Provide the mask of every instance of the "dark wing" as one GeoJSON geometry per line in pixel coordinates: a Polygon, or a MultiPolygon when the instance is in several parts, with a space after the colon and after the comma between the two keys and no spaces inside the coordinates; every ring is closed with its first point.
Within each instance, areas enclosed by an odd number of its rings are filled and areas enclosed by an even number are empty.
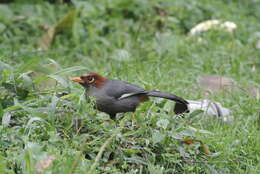
{"type": "Polygon", "coordinates": [[[157,97],[168,99],[175,101],[179,103],[181,103],[185,105],[189,104],[186,100],[180,97],[173,94],[168,93],[159,91],[147,91],[147,94],[148,96],[157,97]]]}
{"type": "Polygon", "coordinates": [[[112,96],[116,98],[117,99],[121,99],[136,95],[142,94],[146,94],[147,92],[142,88],[136,85],[135,85],[125,82],[117,80],[109,80],[108,83],[110,84],[106,86],[109,86],[109,90],[107,90],[107,94],[108,96],[112,96]]]}

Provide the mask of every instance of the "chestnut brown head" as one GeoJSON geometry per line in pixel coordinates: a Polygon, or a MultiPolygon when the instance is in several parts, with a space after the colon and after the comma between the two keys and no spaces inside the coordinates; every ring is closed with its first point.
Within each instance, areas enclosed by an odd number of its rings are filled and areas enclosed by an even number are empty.
{"type": "Polygon", "coordinates": [[[72,81],[77,82],[83,86],[86,87],[93,86],[97,88],[101,88],[107,80],[107,79],[98,74],[94,72],[91,72],[86,74],[79,76],[81,77],[75,77],[71,79],[72,81]]]}

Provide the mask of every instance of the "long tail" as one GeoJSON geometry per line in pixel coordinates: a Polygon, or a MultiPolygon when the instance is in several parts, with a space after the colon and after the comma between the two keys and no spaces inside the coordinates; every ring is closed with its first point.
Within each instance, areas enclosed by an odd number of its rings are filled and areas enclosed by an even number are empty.
{"type": "Polygon", "coordinates": [[[150,96],[154,97],[158,97],[172,100],[178,103],[184,104],[185,105],[189,104],[186,100],[178,96],[164,92],[156,91],[147,91],[147,95],[150,96]]]}

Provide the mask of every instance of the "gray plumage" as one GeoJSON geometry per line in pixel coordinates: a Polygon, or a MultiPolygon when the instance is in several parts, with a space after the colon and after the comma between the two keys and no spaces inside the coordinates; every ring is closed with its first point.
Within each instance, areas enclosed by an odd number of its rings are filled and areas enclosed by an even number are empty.
{"type": "Polygon", "coordinates": [[[175,95],[164,92],[156,91],[148,91],[142,88],[132,84],[125,82],[117,80],[110,80],[108,79],[101,88],[98,88],[92,85],[87,85],[87,86],[82,84],[86,89],[86,95],[89,96],[94,97],[96,100],[96,105],[97,109],[110,115],[111,119],[115,119],[116,114],[119,113],[130,112],[134,112],[139,104],[144,100],[148,99],[149,96],[153,97],[157,97],[169,99],[185,105],[189,103],[188,102],[180,97],[179,97],[175,95]]]}

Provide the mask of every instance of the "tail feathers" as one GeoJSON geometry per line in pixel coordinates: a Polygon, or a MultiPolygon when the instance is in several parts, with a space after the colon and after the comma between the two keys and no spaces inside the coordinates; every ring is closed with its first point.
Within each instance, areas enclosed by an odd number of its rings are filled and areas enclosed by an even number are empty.
{"type": "Polygon", "coordinates": [[[172,100],[178,103],[184,104],[185,105],[189,104],[186,100],[178,96],[164,92],[156,91],[148,91],[148,93],[146,95],[154,97],[158,97],[172,100]]]}

